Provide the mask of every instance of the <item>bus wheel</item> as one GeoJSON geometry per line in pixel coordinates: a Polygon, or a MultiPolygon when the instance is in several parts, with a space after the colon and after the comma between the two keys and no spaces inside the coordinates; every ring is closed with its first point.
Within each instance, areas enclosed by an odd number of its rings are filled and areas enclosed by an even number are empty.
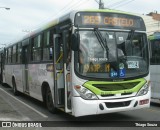
{"type": "Polygon", "coordinates": [[[17,96],[19,95],[19,92],[17,90],[15,80],[13,78],[12,82],[13,90],[14,95],[17,96]]]}
{"type": "Polygon", "coordinates": [[[51,113],[55,113],[56,112],[56,108],[54,107],[52,95],[49,87],[47,87],[46,94],[46,104],[47,108],[51,113]]]}

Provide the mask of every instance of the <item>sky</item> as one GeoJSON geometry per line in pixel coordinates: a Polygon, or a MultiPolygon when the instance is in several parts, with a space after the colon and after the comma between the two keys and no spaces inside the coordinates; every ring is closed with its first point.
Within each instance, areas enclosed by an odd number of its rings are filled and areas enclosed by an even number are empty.
{"type": "MultiPolygon", "coordinates": [[[[36,29],[49,21],[54,19],[72,10],[83,9],[98,9],[98,3],[96,3],[100,0],[0,0],[0,47],[1,48],[8,44],[13,43],[11,42],[22,37],[31,31],[35,30],[36,29]],[[10,10],[6,10],[2,8],[1,7],[6,7],[10,8],[10,10]]],[[[160,0],[102,0],[104,3],[105,8],[115,9],[134,13],[143,14],[149,14],[147,13],[152,12],[156,11],[160,13],[160,0]]]]}

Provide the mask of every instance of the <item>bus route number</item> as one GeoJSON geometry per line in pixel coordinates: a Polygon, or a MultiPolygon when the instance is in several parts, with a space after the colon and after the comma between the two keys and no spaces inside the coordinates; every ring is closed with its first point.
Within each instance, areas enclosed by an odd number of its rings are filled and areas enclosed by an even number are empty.
{"type": "Polygon", "coordinates": [[[100,24],[100,17],[98,16],[84,16],[84,24],[98,24],[96,25],[100,24]]]}

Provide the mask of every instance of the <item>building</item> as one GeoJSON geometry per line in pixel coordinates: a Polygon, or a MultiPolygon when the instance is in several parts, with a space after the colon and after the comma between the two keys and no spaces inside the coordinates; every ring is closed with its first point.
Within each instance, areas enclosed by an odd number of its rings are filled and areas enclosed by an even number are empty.
{"type": "Polygon", "coordinates": [[[155,20],[160,21],[160,13],[159,15],[157,11],[154,12],[150,12],[150,13],[146,15],[150,16],[155,20]]]}
{"type": "Polygon", "coordinates": [[[144,20],[146,25],[147,31],[147,35],[150,35],[154,33],[155,32],[160,32],[160,13],[159,15],[157,11],[154,12],[150,12],[149,14],[145,15],[141,15],[139,16],[143,17],[144,20]]]}

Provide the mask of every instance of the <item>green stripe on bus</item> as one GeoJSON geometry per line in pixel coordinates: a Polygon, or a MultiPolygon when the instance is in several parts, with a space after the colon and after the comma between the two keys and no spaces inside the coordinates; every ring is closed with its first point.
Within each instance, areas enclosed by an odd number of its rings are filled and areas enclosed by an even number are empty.
{"type": "Polygon", "coordinates": [[[155,36],[149,36],[148,39],[150,40],[154,40],[155,38],[155,36]]]}
{"type": "Polygon", "coordinates": [[[143,87],[146,82],[146,80],[142,78],[140,79],[132,80],[128,81],[116,82],[105,82],[101,81],[103,82],[99,81],[89,81],[82,85],[87,88],[97,95],[102,95],[102,93],[105,93],[105,95],[115,94],[128,93],[132,93],[137,92],[143,87]],[[106,85],[104,84],[108,85],[106,84],[113,85],[117,84],[121,85],[119,84],[130,83],[136,83],[134,82],[139,82],[136,86],[131,89],[120,90],[116,91],[104,91],[99,89],[92,85],[95,85],[93,84],[106,85]]]}

